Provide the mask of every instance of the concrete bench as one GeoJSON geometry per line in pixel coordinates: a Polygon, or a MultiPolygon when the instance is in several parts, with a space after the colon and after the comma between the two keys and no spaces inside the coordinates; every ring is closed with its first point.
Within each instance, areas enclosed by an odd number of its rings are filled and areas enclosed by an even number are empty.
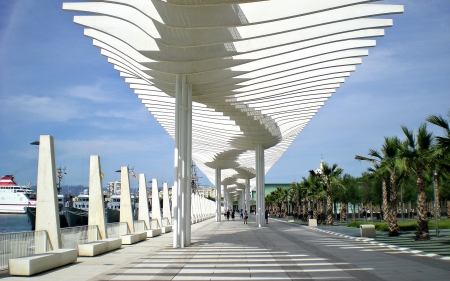
{"type": "Polygon", "coordinates": [[[163,226],[159,229],[161,229],[161,233],[168,233],[172,231],[172,226],[163,226]]]}
{"type": "Polygon", "coordinates": [[[128,234],[126,234],[119,237],[122,239],[122,245],[129,245],[145,240],[147,237],[147,231],[143,231],[145,232],[140,232],[128,234]]]}
{"type": "Polygon", "coordinates": [[[360,225],[360,233],[361,237],[375,238],[376,236],[375,225],[371,224],[363,224],[365,225],[360,225]]]}
{"type": "Polygon", "coordinates": [[[294,222],[294,217],[292,216],[287,216],[287,222],[294,222]]]}
{"type": "Polygon", "coordinates": [[[317,227],[317,219],[309,219],[308,226],[311,227],[317,227]]]}
{"type": "Polygon", "coordinates": [[[39,254],[31,255],[31,256],[9,259],[9,274],[16,276],[29,276],[45,271],[69,264],[77,261],[77,249],[59,249],[39,254]]]}
{"type": "Polygon", "coordinates": [[[78,256],[90,256],[90,257],[94,256],[120,248],[122,244],[122,239],[120,238],[110,238],[108,239],[102,240],[88,243],[84,244],[78,245],[78,256]]]}
{"type": "Polygon", "coordinates": [[[148,239],[149,238],[161,235],[161,229],[148,229],[147,231],[146,229],[147,235],[148,239]]]}

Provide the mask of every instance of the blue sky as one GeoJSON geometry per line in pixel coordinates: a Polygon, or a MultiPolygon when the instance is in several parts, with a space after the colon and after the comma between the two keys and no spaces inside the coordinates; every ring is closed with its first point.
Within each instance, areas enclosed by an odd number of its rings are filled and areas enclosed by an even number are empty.
{"type": "MultiPolygon", "coordinates": [[[[92,41],[83,35],[83,28],[72,23],[74,14],[62,11],[62,1],[4,0],[0,2],[0,99],[2,103],[0,114],[0,174],[14,174],[19,184],[36,183],[37,171],[37,147],[28,144],[46,133],[55,137],[56,164],[67,168],[67,174],[62,181],[63,185],[88,185],[89,155],[100,155],[105,184],[109,181],[119,180],[119,173],[114,172],[124,166],[133,167],[136,173],[145,173],[148,179],[157,178],[159,182],[173,183],[173,141],[145,108],[119,75],[100,53],[99,49],[92,46],[92,41]]],[[[392,16],[395,25],[387,29],[384,37],[377,39],[377,47],[369,50],[369,55],[357,69],[325,104],[266,176],[266,183],[288,183],[307,175],[307,171],[318,167],[321,155],[328,164],[336,163],[352,176],[359,176],[369,165],[354,160],[355,153],[365,155],[369,149],[379,149],[385,136],[402,136],[401,124],[416,130],[429,114],[445,115],[450,108],[450,1],[446,0],[389,0],[378,3],[405,5],[405,14],[392,16]]],[[[211,185],[204,176],[199,183],[211,185]]],[[[442,132],[430,125],[436,135],[442,132]]],[[[137,187],[137,180],[132,179],[131,186],[137,187]]]]}

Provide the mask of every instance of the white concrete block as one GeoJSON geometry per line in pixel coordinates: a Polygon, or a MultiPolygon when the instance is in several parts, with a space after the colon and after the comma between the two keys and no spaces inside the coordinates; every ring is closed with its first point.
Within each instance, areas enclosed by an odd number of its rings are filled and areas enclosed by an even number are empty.
{"type": "Polygon", "coordinates": [[[116,250],[117,249],[121,248],[122,244],[122,239],[120,238],[110,238],[102,240],[108,242],[108,251],[116,250]]]}
{"type": "Polygon", "coordinates": [[[92,257],[107,252],[108,250],[109,243],[105,241],[99,241],[95,242],[92,242],[78,245],[78,256],[87,256],[92,257]]]}
{"type": "Polygon", "coordinates": [[[146,232],[141,232],[128,234],[124,235],[121,236],[122,241],[122,245],[130,245],[146,239],[147,237],[147,232],[145,231],[146,232]]]}
{"type": "Polygon", "coordinates": [[[165,226],[161,227],[161,233],[167,233],[172,231],[172,226],[165,226]]]}
{"type": "Polygon", "coordinates": [[[309,227],[317,227],[317,219],[309,219],[309,224],[308,222],[309,227]]]}
{"type": "Polygon", "coordinates": [[[107,252],[120,248],[122,244],[122,239],[120,238],[110,238],[108,239],[102,240],[88,243],[84,244],[78,245],[78,256],[90,256],[90,257],[99,255],[103,253],[107,252]]]}
{"type": "Polygon", "coordinates": [[[10,259],[9,262],[9,274],[19,276],[29,276],[74,262],[77,260],[77,249],[60,249],[52,251],[41,254],[37,254],[25,257],[10,259]]]}
{"type": "Polygon", "coordinates": [[[161,229],[149,229],[151,230],[147,230],[147,237],[149,238],[161,235],[161,229]]]}
{"type": "Polygon", "coordinates": [[[375,225],[371,224],[368,224],[364,225],[360,225],[360,233],[361,237],[375,238],[376,236],[375,225]]]}

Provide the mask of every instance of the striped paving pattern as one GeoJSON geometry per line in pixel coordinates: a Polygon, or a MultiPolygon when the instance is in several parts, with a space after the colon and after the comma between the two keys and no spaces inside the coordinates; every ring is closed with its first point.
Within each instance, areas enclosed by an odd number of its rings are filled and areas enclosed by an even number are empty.
{"type": "Polygon", "coordinates": [[[436,236],[434,230],[430,230],[430,241],[415,241],[413,232],[405,232],[397,237],[390,237],[385,233],[381,232],[377,232],[377,236],[375,239],[365,238],[357,238],[359,235],[359,229],[355,229],[338,226],[339,227],[324,227],[326,229],[321,229],[322,227],[316,228],[315,230],[331,234],[366,243],[372,244],[392,250],[395,250],[403,252],[407,252],[418,255],[439,258],[445,260],[450,260],[450,230],[441,230],[439,236],[436,236]]]}
{"type": "Polygon", "coordinates": [[[186,248],[172,248],[172,234],[166,234],[134,245],[124,246],[120,250],[93,258],[79,258],[78,263],[41,274],[31,278],[12,278],[0,273],[0,279],[7,280],[182,280],[337,280],[447,280],[450,275],[449,261],[434,257],[426,257],[424,253],[370,239],[359,238],[319,229],[312,229],[296,224],[282,222],[271,219],[269,224],[262,228],[255,228],[254,216],[250,216],[249,225],[244,225],[242,220],[218,222],[211,220],[192,225],[192,234],[193,246],[186,248]]]}

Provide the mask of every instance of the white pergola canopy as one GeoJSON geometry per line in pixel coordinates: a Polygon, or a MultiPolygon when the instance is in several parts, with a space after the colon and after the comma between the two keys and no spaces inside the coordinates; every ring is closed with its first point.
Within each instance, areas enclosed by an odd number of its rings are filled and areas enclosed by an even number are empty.
{"type": "Polygon", "coordinates": [[[181,75],[192,88],[192,159],[211,182],[215,182],[215,168],[221,168],[223,183],[234,189],[244,189],[246,179],[255,178],[255,147],[259,145],[264,149],[265,173],[271,168],[320,108],[361,62],[361,58],[368,55],[368,48],[376,46],[374,38],[384,36],[384,28],[392,26],[392,20],[380,16],[403,12],[403,6],[374,4],[369,0],[270,0],[266,1],[212,0],[110,0],[73,3],[64,3],[63,10],[89,13],[74,17],[74,22],[85,27],[85,35],[93,38],[93,42],[130,86],[145,106],[172,138],[175,138],[175,96],[177,75],[181,75]]]}

